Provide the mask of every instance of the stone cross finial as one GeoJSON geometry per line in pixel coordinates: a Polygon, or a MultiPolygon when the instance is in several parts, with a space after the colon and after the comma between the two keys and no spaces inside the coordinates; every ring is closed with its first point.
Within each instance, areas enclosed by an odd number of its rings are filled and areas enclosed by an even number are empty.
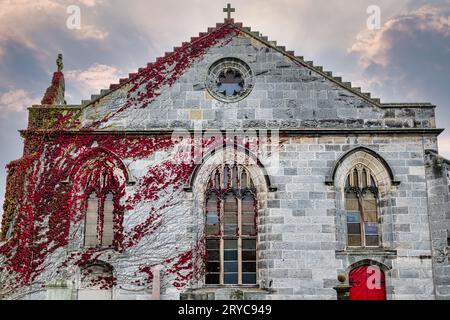
{"type": "Polygon", "coordinates": [[[228,3],[226,8],[222,9],[224,10],[222,11],[227,13],[227,18],[224,20],[227,21],[231,20],[231,13],[234,12],[235,12],[235,8],[232,8],[230,3],[228,3]]]}
{"type": "Polygon", "coordinates": [[[63,70],[63,56],[62,54],[58,54],[58,57],[56,61],[57,67],[57,71],[60,72],[63,70]]]}

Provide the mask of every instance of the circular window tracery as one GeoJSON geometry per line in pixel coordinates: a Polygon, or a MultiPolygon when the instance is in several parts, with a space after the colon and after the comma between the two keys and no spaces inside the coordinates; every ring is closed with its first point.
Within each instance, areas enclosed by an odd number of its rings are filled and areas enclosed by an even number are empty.
{"type": "Polygon", "coordinates": [[[253,87],[253,79],[250,67],[244,62],[236,58],[224,58],[216,62],[210,67],[207,79],[207,91],[215,98],[223,102],[237,102],[249,95],[253,87]]]}

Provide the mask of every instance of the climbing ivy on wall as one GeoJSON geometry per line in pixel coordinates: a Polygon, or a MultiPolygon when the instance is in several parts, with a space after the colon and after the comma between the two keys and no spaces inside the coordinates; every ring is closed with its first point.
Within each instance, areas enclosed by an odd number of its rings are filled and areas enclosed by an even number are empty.
{"type": "MultiPolygon", "coordinates": [[[[9,239],[0,245],[0,258],[4,259],[0,267],[0,273],[9,275],[2,286],[12,289],[32,284],[47,268],[49,257],[57,251],[66,247],[70,241],[71,226],[82,221],[85,213],[87,194],[98,189],[97,180],[106,179],[105,189],[114,190],[114,249],[122,253],[138,245],[142,238],[156,231],[161,225],[161,214],[169,204],[151,208],[141,222],[128,230],[123,229],[123,212],[134,210],[141,201],[157,201],[162,193],[175,192],[185,185],[194,168],[194,162],[176,162],[171,158],[148,168],[146,174],[136,185],[136,193],[126,195],[127,171],[122,166],[121,159],[147,159],[157,151],[173,149],[175,143],[170,136],[137,136],[121,134],[99,134],[96,130],[116,115],[130,108],[144,108],[159,95],[161,87],[172,85],[199,58],[210,48],[238,31],[233,25],[225,25],[184,45],[172,53],[141,70],[127,82],[126,100],[120,108],[89,125],[82,126],[81,117],[84,107],[37,107],[30,110],[28,130],[21,133],[25,139],[24,157],[8,165],[8,179],[2,233],[3,240],[14,218],[14,231],[9,239]]],[[[201,238],[194,248],[161,262],[166,265],[165,274],[176,274],[173,286],[182,287],[191,279],[199,276],[201,270],[194,271],[193,250],[203,253],[201,238]]],[[[89,248],[69,254],[57,270],[62,271],[72,266],[83,266],[103,256],[107,250],[103,248],[89,248]]],[[[138,270],[148,275],[147,281],[152,282],[151,267],[143,264],[138,270]]],[[[212,146],[212,139],[199,142],[205,147],[212,146]]]]}

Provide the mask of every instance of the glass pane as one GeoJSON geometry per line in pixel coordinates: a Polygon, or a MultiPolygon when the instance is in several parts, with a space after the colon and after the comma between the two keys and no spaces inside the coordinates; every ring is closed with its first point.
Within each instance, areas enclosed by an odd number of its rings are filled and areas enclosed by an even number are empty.
{"type": "Polygon", "coordinates": [[[108,194],[105,198],[104,207],[103,225],[102,236],[102,246],[111,246],[113,242],[113,219],[114,207],[113,196],[112,194],[108,194]]]}
{"type": "Polygon", "coordinates": [[[224,271],[225,273],[236,272],[238,271],[238,262],[236,261],[232,261],[234,262],[224,262],[224,271]]]}
{"type": "Polygon", "coordinates": [[[224,226],[224,234],[227,235],[236,235],[237,233],[237,224],[227,224],[225,225],[224,226]]]}
{"type": "Polygon", "coordinates": [[[215,194],[210,194],[207,200],[207,212],[213,213],[217,213],[218,209],[218,207],[217,198],[215,194]]]}
{"type": "Polygon", "coordinates": [[[211,225],[207,225],[207,227],[206,231],[208,235],[215,235],[219,233],[219,229],[218,226],[211,225]]]}
{"type": "Polygon", "coordinates": [[[225,273],[224,276],[224,284],[238,284],[238,274],[236,273],[225,273]]]}
{"type": "Polygon", "coordinates": [[[368,192],[364,195],[363,202],[363,206],[364,218],[366,222],[377,222],[377,207],[376,198],[374,194],[370,192],[368,192]]]}
{"type": "Polygon", "coordinates": [[[237,250],[225,250],[224,253],[224,260],[227,261],[237,261],[238,257],[237,250]]]}
{"type": "Polygon", "coordinates": [[[236,235],[237,233],[238,222],[237,211],[237,200],[234,196],[230,195],[225,198],[224,209],[224,234],[227,235],[236,235]]]}
{"type": "Polygon", "coordinates": [[[255,220],[255,216],[254,212],[242,212],[242,223],[249,224],[254,224],[255,220]]]}
{"type": "Polygon", "coordinates": [[[220,248],[220,241],[217,239],[207,239],[206,241],[206,245],[207,249],[211,250],[211,249],[215,250],[219,250],[220,248]]]}
{"type": "Polygon", "coordinates": [[[358,199],[356,194],[352,192],[348,192],[350,193],[346,193],[345,200],[345,209],[349,211],[358,211],[359,213],[359,204],[358,199]]]}
{"type": "Polygon", "coordinates": [[[98,199],[94,193],[88,198],[87,205],[85,225],[85,246],[96,246],[98,243],[97,233],[98,213],[98,199]]]}
{"type": "Polygon", "coordinates": [[[219,171],[216,171],[216,173],[214,179],[214,187],[218,189],[220,189],[220,175],[219,171]]]}
{"type": "Polygon", "coordinates": [[[87,235],[89,236],[85,236],[85,246],[89,247],[93,247],[97,246],[98,242],[97,235],[87,235]]]}
{"type": "Polygon", "coordinates": [[[243,273],[242,278],[242,283],[245,284],[256,284],[256,273],[243,273]]]}
{"type": "Polygon", "coordinates": [[[241,188],[247,188],[248,185],[247,180],[247,174],[245,170],[243,170],[241,177],[241,188]]]}
{"type": "Polygon", "coordinates": [[[207,201],[206,227],[206,231],[207,235],[218,235],[220,231],[219,217],[217,207],[218,209],[218,204],[217,199],[215,195],[210,195],[207,201]]]}
{"type": "Polygon", "coordinates": [[[242,253],[242,260],[245,261],[255,261],[256,259],[256,251],[251,251],[243,250],[242,253]]]}
{"type": "Polygon", "coordinates": [[[224,223],[227,224],[231,224],[235,225],[237,222],[237,216],[236,212],[228,212],[228,213],[224,215],[224,223]]]}
{"type": "Polygon", "coordinates": [[[226,250],[228,249],[237,250],[238,241],[236,240],[230,240],[226,239],[225,241],[224,239],[224,249],[226,250]]]}
{"type": "Polygon", "coordinates": [[[206,265],[206,271],[209,273],[213,272],[215,273],[219,273],[220,271],[220,262],[207,262],[206,265]]]}
{"type": "Polygon", "coordinates": [[[247,194],[242,201],[242,235],[255,235],[256,233],[255,217],[256,217],[255,199],[254,199],[253,195],[249,194],[247,194]]]}
{"type": "Polygon", "coordinates": [[[361,236],[359,235],[348,235],[348,246],[360,246],[362,245],[361,240],[361,236]]]}
{"type": "Polygon", "coordinates": [[[361,229],[360,224],[349,223],[348,225],[347,223],[347,231],[349,235],[357,235],[361,234],[361,229]]]}
{"type": "Polygon", "coordinates": [[[368,178],[366,170],[364,169],[362,173],[362,186],[363,188],[367,187],[367,182],[368,178]]]}
{"type": "Polygon", "coordinates": [[[210,261],[220,261],[220,257],[219,252],[218,250],[208,250],[207,253],[207,260],[210,261]]]}
{"type": "Polygon", "coordinates": [[[360,212],[358,211],[350,211],[352,212],[347,212],[347,223],[360,223],[360,212]]]}
{"type": "Polygon", "coordinates": [[[256,272],[256,262],[243,262],[242,267],[242,271],[245,272],[256,272]]]}
{"type": "Polygon", "coordinates": [[[365,234],[368,235],[377,235],[378,237],[378,225],[377,223],[373,223],[369,222],[370,223],[365,223],[365,234]]]}
{"type": "Polygon", "coordinates": [[[229,167],[227,166],[226,165],[224,169],[223,184],[223,188],[225,189],[229,187],[230,171],[229,167]]]}
{"type": "Polygon", "coordinates": [[[355,187],[359,187],[359,178],[358,171],[355,169],[353,174],[354,178],[354,182],[353,186],[355,187]]]}
{"type": "Polygon", "coordinates": [[[256,210],[255,209],[255,202],[253,196],[249,195],[247,195],[242,201],[242,211],[247,213],[250,214],[254,214],[256,210]]]}
{"type": "Polygon", "coordinates": [[[206,284],[220,284],[220,274],[211,274],[211,273],[206,275],[206,284]]]}
{"type": "Polygon", "coordinates": [[[232,186],[233,188],[237,188],[238,186],[238,169],[236,165],[233,166],[232,179],[232,186]]]}
{"type": "Polygon", "coordinates": [[[256,250],[256,239],[243,239],[242,242],[242,248],[245,249],[256,250]]]}
{"type": "Polygon", "coordinates": [[[366,246],[379,246],[379,237],[377,236],[366,236],[366,246]]]}
{"type": "Polygon", "coordinates": [[[256,234],[256,230],[254,224],[243,224],[242,227],[242,235],[254,235],[256,234]]]}

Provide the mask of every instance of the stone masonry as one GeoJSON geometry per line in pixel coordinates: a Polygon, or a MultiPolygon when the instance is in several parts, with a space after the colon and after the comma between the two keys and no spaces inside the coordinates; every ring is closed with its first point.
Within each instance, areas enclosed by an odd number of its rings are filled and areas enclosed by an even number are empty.
{"type": "MultiPolygon", "coordinates": [[[[123,227],[126,233],[142,222],[150,208],[160,208],[161,220],[158,232],[144,236],[139,243],[124,252],[107,251],[97,258],[112,266],[116,282],[112,290],[112,299],[150,299],[152,291],[151,281],[144,287],[135,284],[146,276],[138,271],[144,265],[164,265],[161,280],[161,299],[336,299],[337,276],[341,273],[348,274],[356,266],[367,264],[378,266],[386,273],[387,299],[450,299],[450,267],[448,253],[450,226],[450,163],[438,155],[437,137],[443,130],[435,128],[435,106],[425,103],[384,104],[308,62],[252,31],[230,21],[239,32],[212,46],[173,83],[160,88],[156,97],[142,106],[134,106],[119,112],[126,102],[131,84],[126,83],[114,90],[108,90],[79,106],[46,106],[43,114],[59,108],[79,115],[79,126],[69,130],[72,135],[91,134],[98,135],[98,141],[88,147],[95,148],[106,134],[131,140],[168,136],[175,130],[191,133],[195,129],[210,130],[216,134],[226,130],[257,132],[264,130],[279,130],[279,166],[267,174],[256,165],[249,165],[258,193],[258,286],[254,288],[205,288],[203,279],[192,278],[186,285],[179,287],[173,285],[177,275],[163,271],[171,269],[162,262],[181,252],[193,250],[192,264],[196,263],[195,247],[204,228],[204,199],[205,183],[215,165],[220,163],[220,156],[232,157],[230,149],[213,155],[199,166],[199,171],[180,189],[168,187],[157,200],[142,203],[124,212],[123,227]],[[362,163],[376,173],[380,190],[380,221],[382,245],[378,248],[349,249],[346,242],[346,215],[343,203],[343,189],[349,168],[358,163],[362,163]],[[211,97],[204,85],[210,65],[223,57],[233,57],[246,62],[253,72],[254,88],[247,98],[235,103],[223,103],[211,97]],[[90,132],[82,132],[107,116],[111,116],[90,132]]],[[[47,256],[44,269],[29,286],[12,290],[0,290],[6,299],[76,299],[81,284],[79,267],[75,266],[57,272],[69,255],[82,249],[83,233],[71,225],[71,242],[47,256]]],[[[141,158],[119,158],[126,167],[129,181],[125,188],[125,198],[135,195],[142,186],[148,169],[170,160],[178,150],[174,146],[141,158]]],[[[43,110],[43,106],[33,106],[30,110],[43,110]]]]}

